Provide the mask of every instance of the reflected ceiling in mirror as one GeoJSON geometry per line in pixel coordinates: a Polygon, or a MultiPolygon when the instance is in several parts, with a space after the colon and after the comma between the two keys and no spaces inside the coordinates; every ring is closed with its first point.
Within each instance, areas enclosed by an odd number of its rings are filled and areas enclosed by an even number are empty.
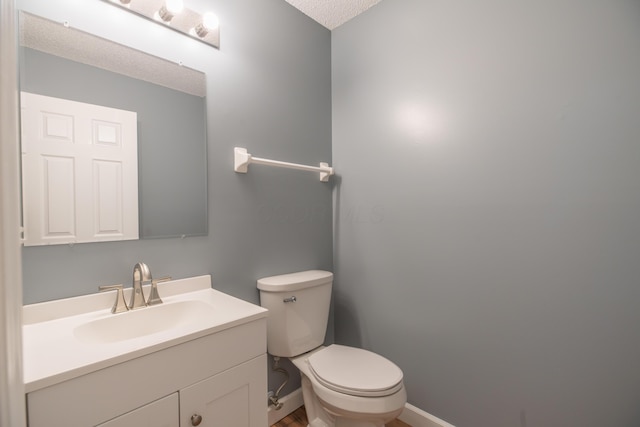
{"type": "Polygon", "coordinates": [[[31,14],[20,12],[20,86],[22,91],[138,112],[139,206],[140,238],[195,236],[208,234],[207,225],[206,98],[206,75],[200,72],[148,54],[31,14]]]}
{"type": "Polygon", "coordinates": [[[65,23],[60,24],[25,12],[20,12],[20,45],[73,61],[89,65],[137,79],[173,89],[196,96],[205,97],[206,93],[206,75],[201,72],[96,36],[70,27],[65,23]]]}

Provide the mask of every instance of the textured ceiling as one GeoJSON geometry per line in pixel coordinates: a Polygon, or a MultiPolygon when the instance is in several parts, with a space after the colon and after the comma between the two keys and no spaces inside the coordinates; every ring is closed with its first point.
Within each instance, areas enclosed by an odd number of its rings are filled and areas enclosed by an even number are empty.
{"type": "Polygon", "coordinates": [[[285,0],[289,3],[301,11],[327,28],[332,30],[342,24],[380,2],[382,0],[285,0]]]}

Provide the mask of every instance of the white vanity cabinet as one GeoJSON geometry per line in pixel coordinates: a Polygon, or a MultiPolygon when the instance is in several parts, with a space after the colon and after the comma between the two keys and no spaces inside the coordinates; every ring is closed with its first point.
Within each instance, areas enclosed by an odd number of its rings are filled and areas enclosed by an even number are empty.
{"type": "Polygon", "coordinates": [[[258,357],[186,388],[107,422],[96,427],[155,427],[224,426],[243,427],[266,426],[264,402],[264,391],[266,386],[261,379],[264,375],[266,361],[264,357],[258,357]]]}
{"type": "Polygon", "coordinates": [[[87,427],[91,426],[112,427],[144,426],[149,427],[188,427],[192,425],[191,415],[201,415],[201,426],[267,427],[267,394],[266,319],[261,319],[153,353],[38,390],[27,394],[28,427],[87,427]],[[172,419],[180,417],[180,423],[170,423],[159,412],[165,413],[172,419]],[[223,422],[218,420],[234,420],[231,422],[223,422]]]}
{"type": "MultiPolygon", "coordinates": [[[[63,330],[78,331],[77,326],[100,319],[129,314],[92,313],[37,322],[25,326],[25,384],[29,427],[139,427],[214,427],[267,427],[267,399],[266,309],[231,297],[209,288],[171,296],[171,288],[165,288],[164,307],[195,299],[212,307],[213,312],[197,318],[197,323],[180,323],[180,319],[172,318],[172,328],[162,332],[114,342],[77,342],[77,334],[63,330]]],[[[147,309],[151,320],[153,306],[136,311],[142,314],[147,309]]],[[[189,283],[182,285],[192,291],[193,285],[189,283]]],[[[209,282],[205,280],[200,287],[207,287],[209,282]]],[[[121,318],[134,321],[134,316],[121,318]]]]}

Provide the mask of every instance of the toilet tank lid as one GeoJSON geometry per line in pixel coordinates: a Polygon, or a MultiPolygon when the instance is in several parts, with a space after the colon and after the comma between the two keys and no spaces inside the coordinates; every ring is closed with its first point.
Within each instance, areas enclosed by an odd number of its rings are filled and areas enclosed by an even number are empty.
{"type": "Polygon", "coordinates": [[[257,288],[263,291],[280,292],[289,292],[321,285],[331,283],[333,279],[333,273],[328,271],[318,270],[309,270],[300,272],[262,278],[257,281],[257,288]]]}

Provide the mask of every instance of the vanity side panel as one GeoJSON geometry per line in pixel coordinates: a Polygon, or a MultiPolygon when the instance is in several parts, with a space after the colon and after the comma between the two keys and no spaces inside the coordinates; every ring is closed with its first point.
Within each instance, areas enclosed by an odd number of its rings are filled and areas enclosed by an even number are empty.
{"type": "Polygon", "coordinates": [[[266,353],[266,317],[151,354],[109,367],[62,383],[29,393],[27,397],[29,427],[50,427],[54,425],[69,427],[84,427],[101,423],[142,406],[246,361],[266,353]]]}

